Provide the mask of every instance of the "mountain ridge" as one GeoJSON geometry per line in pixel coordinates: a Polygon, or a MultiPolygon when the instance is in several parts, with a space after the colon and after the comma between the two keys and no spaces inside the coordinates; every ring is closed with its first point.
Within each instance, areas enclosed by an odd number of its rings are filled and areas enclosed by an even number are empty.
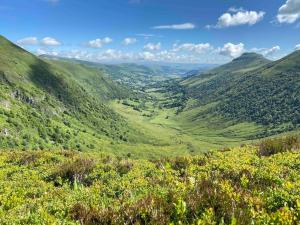
{"type": "Polygon", "coordinates": [[[120,140],[127,140],[127,136],[128,128],[124,119],[105,104],[102,99],[92,94],[70,76],[71,71],[67,71],[54,64],[50,64],[19,47],[3,37],[0,37],[0,131],[1,147],[6,148],[12,148],[17,146],[20,148],[54,148],[63,147],[67,149],[72,148],[76,149],[83,148],[90,148],[91,145],[100,141],[99,136],[120,140]],[[92,135],[97,132],[97,136],[92,135]]]}
{"type": "Polygon", "coordinates": [[[300,51],[296,51],[281,59],[273,61],[266,60],[259,55],[251,53],[247,53],[229,63],[212,70],[205,74],[195,76],[182,81],[181,84],[185,87],[188,97],[196,100],[195,108],[213,104],[214,106],[204,113],[220,115],[237,123],[245,121],[252,122],[266,126],[266,129],[262,136],[267,136],[278,133],[295,129],[299,127],[300,109],[300,78],[299,74],[300,68],[300,51]],[[251,63],[245,71],[245,62],[251,63]]]}

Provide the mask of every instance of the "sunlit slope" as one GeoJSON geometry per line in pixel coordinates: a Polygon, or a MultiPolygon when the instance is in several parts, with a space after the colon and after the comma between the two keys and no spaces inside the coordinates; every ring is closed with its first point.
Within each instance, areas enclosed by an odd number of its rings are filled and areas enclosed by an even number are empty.
{"type": "Polygon", "coordinates": [[[203,72],[187,78],[183,80],[182,84],[187,85],[193,87],[200,83],[208,81],[212,79],[215,79],[220,76],[228,78],[242,73],[256,69],[271,62],[271,61],[265,58],[261,55],[254,53],[244,53],[243,55],[235,59],[228,63],[215,68],[205,72],[203,72]]]}
{"type": "Polygon", "coordinates": [[[213,116],[214,118],[221,117],[226,120],[232,121],[236,124],[246,122],[254,123],[261,126],[265,126],[265,130],[257,134],[257,136],[266,136],[296,129],[299,127],[300,119],[300,66],[300,52],[297,51],[277,61],[271,62],[262,59],[259,55],[250,54],[245,54],[230,63],[215,69],[208,73],[195,76],[181,82],[181,84],[186,87],[188,97],[192,103],[185,109],[186,111],[199,109],[199,113],[195,116],[198,118],[207,118],[213,116]]]}
{"type": "MultiPolygon", "coordinates": [[[[0,138],[0,145],[4,148],[54,148],[58,147],[71,148],[93,148],[96,139],[99,141],[101,136],[119,140],[127,140],[128,129],[125,121],[117,114],[103,103],[97,95],[92,95],[90,90],[85,89],[86,85],[82,85],[73,78],[74,70],[80,70],[88,74],[89,71],[77,67],[73,68],[63,68],[54,64],[50,64],[36,57],[10,42],[3,37],[0,37],[0,138]]],[[[103,84],[101,88],[103,88],[102,94],[108,93],[111,86],[103,84]]]]}
{"type": "Polygon", "coordinates": [[[69,76],[75,80],[79,83],[92,95],[100,99],[105,101],[117,98],[125,98],[130,96],[134,93],[127,88],[113,81],[103,70],[87,65],[81,63],[77,63],[72,61],[67,61],[62,59],[60,60],[47,60],[47,62],[56,66],[62,69],[69,76]]]}

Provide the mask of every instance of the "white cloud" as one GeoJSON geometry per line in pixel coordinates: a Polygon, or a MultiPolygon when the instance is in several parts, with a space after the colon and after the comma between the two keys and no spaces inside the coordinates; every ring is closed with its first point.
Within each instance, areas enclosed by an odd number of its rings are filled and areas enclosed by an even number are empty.
{"type": "Polygon", "coordinates": [[[114,40],[110,39],[112,38],[106,37],[102,39],[98,38],[94,40],[89,41],[87,44],[88,47],[95,48],[99,48],[103,47],[103,45],[111,43],[114,40]]]}
{"type": "Polygon", "coordinates": [[[244,44],[242,43],[237,44],[229,43],[228,43],[223,46],[223,47],[218,49],[217,51],[220,55],[227,56],[234,58],[238,57],[245,51],[244,44]]]}
{"type": "Polygon", "coordinates": [[[184,30],[195,29],[196,27],[197,26],[192,23],[184,23],[182,24],[178,24],[168,25],[164,25],[154,26],[153,29],[167,29],[180,30],[184,30]]]}
{"type": "Polygon", "coordinates": [[[36,54],[39,55],[45,55],[58,56],[59,54],[59,53],[55,51],[51,51],[43,49],[40,49],[40,48],[36,50],[36,54]]]}
{"type": "Polygon", "coordinates": [[[119,50],[113,49],[109,49],[105,51],[101,52],[93,52],[78,50],[73,50],[57,51],[46,49],[38,49],[35,53],[38,55],[46,54],[49,55],[63,57],[68,58],[72,58],[89,61],[100,62],[130,62],[145,61],[162,62],[185,63],[195,63],[199,62],[199,57],[193,54],[182,54],[178,52],[175,52],[171,50],[157,51],[155,52],[145,51],[133,53],[124,52],[119,50]]]}
{"type": "Polygon", "coordinates": [[[153,34],[148,34],[142,33],[141,34],[137,34],[135,35],[139,36],[147,38],[153,37],[157,36],[153,34]]]}
{"type": "Polygon", "coordinates": [[[40,41],[41,45],[52,46],[58,46],[62,44],[57,40],[54,38],[50,37],[46,37],[44,38],[40,41]]]}
{"type": "Polygon", "coordinates": [[[270,48],[252,48],[250,51],[259,53],[265,56],[271,56],[273,55],[281,49],[280,46],[276,45],[278,46],[274,46],[270,48]]]}
{"type": "Polygon", "coordinates": [[[210,49],[212,49],[212,46],[208,43],[202,43],[198,44],[190,43],[186,43],[182,44],[179,44],[181,45],[175,44],[173,46],[173,51],[189,51],[197,53],[202,53],[210,49]]]}
{"type": "Polygon", "coordinates": [[[300,18],[300,0],[287,0],[285,4],[280,7],[278,11],[277,19],[279,23],[293,23],[300,18]]]}
{"type": "Polygon", "coordinates": [[[235,26],[244,25],[250,25],[250,26],[255,24],[262,20],[265,14],[265,12],[261,11],[257,12],[255,11],[247,11],[241,8],[238,9],[234,8],[230,8],[229,11],[220,16],[218,19],[217,25],[207,25],[207,28],[223,28],[235,26]]]}
{"type": "MultiPolygon", "coordinates": [[[[218,48],[214,48],[210,43],[180,43],[175,44],[170,48],[166,50],[161,50],[161,43],[148,43],[143,51],[137,52],[133,51],[133,52],[124,51],[116,49],[98,50],[96,51],[87,49],[85,50],[63,50],[45,47],[41,47],[34,51],[37,55],[46,54],[54,56],[79,59],[82,60],[107,63],[105,62],[116,62],[114,63],[127,62],[149,61],[158,62],[183,63],[226,63],[229,59],[238,57],[246,51],[245,47],[243,43],[227,43],[218,48]],[[202,57],[198,57],[200,53],[202,57]]],[[[269,56],[277,56],[276,52],[280,50],[280,46],[276,46],[269,48],[254,48],[250,50],[269,56]]],[[[300,49],[300,44],[294,47],[300,49]]]]}
{"type": "Polygon", "coordinates": [[[300,50],[300,44],[299,44],[295,46],[295,50],[300,50]]]}
{"type": "Polygon", "coordinates": [[[156,51],[161,49],[161,43],[153,44],[155,43],[149,43],[144,46],[144,50],[151,51],[156,51]]]}
{"type": "Polygon", "coordinates": [[[147,51],[143,52],[142,52],[138,54],[140,60],[152,61],[155,60],[155,54],[147,51]]]}
{"type": "Polygon", "coordinates": [[[39,55],[43,55],[47,54],[47,51],[43,49],[37,49],[36,54],[39,55]]]}
{"type": "Polygon", "coordinates": [[[127,46],[128,45],[134,44],[138,41],[137,40],[136,38],[125,38],[122,43],[124,43],[122,44],[127,46]]]}
{"type": "Polygon", "coordinates": [[[22,39],[21,39],[16,42],[17,44],[22,46],[31,45],[38,45],[39,43],[38,39],[36,38],[38,37],[27,37],[22,39]]]}
{"type": "Polygon", "coordinates": [[[265,49],[262,53],[263,55],[268,56],[272,55],[280,50],[280,46],[274,46],[274,47],[267,49],[265,49]]]}
{"type": "Polygon", "coordinates": [[[22,39],[16,42],[17,44],[22,46],[31,45],[36,45],[53,46],[58,46],[62,44],[57,40],[54,38],[50,37],[46,37],[39,41],[37,37],[27,37],[22,39]]]}
{"type": "Polygon", "coordinates": [[[245,11],[242,7],[238,8],[234,7],[230,7],[228,10],[228,12],[233,12],[234,13],[242,11],[245,11]]]}

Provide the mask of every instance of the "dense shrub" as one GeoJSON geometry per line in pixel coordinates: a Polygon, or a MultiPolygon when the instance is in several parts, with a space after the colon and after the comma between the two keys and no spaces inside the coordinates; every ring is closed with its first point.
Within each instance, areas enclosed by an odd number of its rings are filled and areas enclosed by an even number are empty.
{"type": "Polygon", "coordinates": [[[78,159],[73,159],[65,162],[61,164],[57,170],[56,170],[52,176],[55,179],[60,178],[71,183],[75,183],[75,180],[81,183],[86,184],[90,184],[91,181],[88,178],[89,173],[92,172],[93,168],[95,167],[95,163],[93,159],[87,158],[76,158],[78,159]]]}
{"type": "Polygon", "coordinates": [[[117,171],[121,176],[127,174],[133,167],[133,163],[128,160],[122,160],[118,162],[116,166],[116,169],[117,171]]]}
{"type": "Polygon", "coordinates": [[[194,157],[167,158],[153,161],[122,158],[97,152],[53,151],[18,151],[0,151],[0,224],[106,224],[170,224],[174,225],[185,224],[233,224],[237,225],[252,224],[275,224],[283,225],[298,224],[300,220],[300,151],[287,151],[267,157],[261,157],[256,154],[260,146],[247,146],[236,148],[222,152],[217,151],[194,157]]]}
{"type": "Polygon", "coordinates": [[[171,220],[171,216],[173,211],[174,206],[163,199],[151,196],[149,196],[139,200],[133,204],[125,204],[118,208],[106,207],[108,208],[90,208],[85,206],[81,203],[77,203],[70,209],[70,214],[73,219],[81,222],[81,224],[92,225],[97,225],[101,224],[105,225],[109,224],[113,225],[124,224],[151,224],[162,225],[169,224],[171,220]]]}
{"type": "Polygon", "coordinates": [[[284,152],[289,151],[293,149],[299,149],[300,145],[300,141],[299,137],[295,136],[286,136],[288,137],[269,139],[263,140],[259,145],[258,155],[261,156],[269,156],[275,154],[284,152]]]}

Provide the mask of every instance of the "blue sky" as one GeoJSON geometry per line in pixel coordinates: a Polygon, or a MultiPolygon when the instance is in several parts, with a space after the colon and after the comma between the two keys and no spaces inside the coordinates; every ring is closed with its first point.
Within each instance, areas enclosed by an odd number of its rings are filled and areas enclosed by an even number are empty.
{"type": "Polygon", "coordinates": [[[229,61],[247,51],[254,51],[262,54],[271,59],[277,59],[291,52],[300,47],[300,0],[181,0],[27,0],[0,0],[0,20],[1,34],[26,49],[36,54],[48,54],[94,61],[109,62],[163,61],[172,62],[199,63],[221,63],[229,61]]]}

